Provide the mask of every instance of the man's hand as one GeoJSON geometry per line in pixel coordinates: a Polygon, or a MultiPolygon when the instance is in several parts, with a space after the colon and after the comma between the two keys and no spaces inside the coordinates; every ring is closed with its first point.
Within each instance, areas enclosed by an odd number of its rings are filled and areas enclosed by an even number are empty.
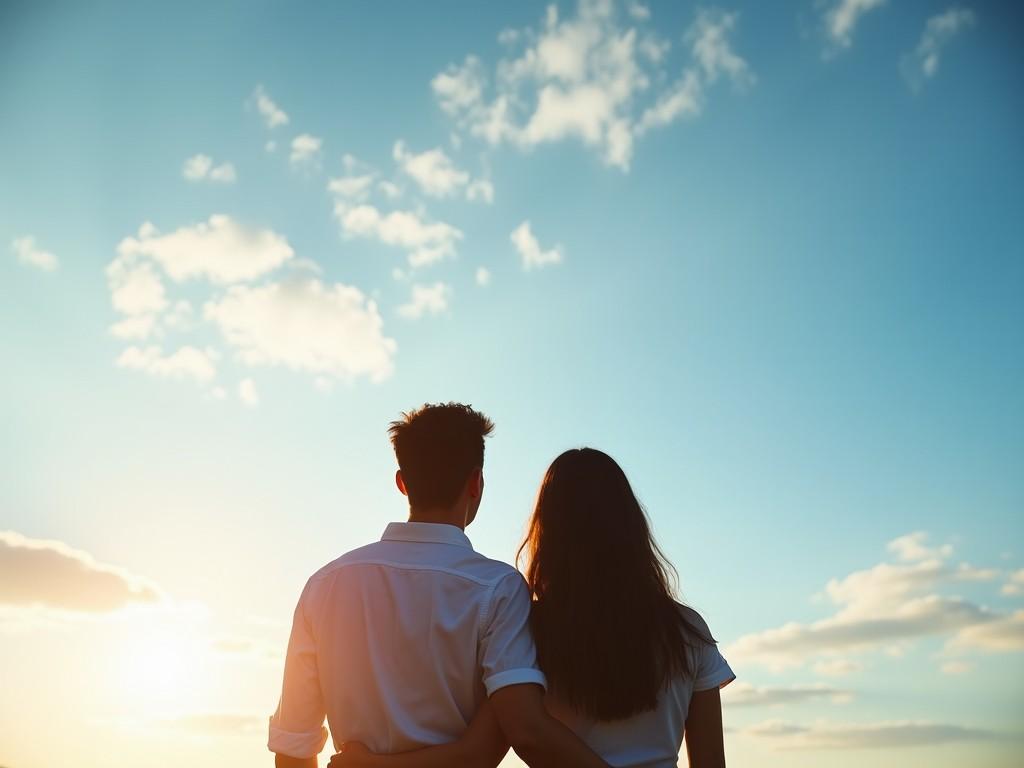
{"type": "Polygon", "coordinates": [[[328,768],[370,768],[374,763],[373,759],[374,755],[362,742],[344,742],[340,751],[332,756],[328,768]]]}

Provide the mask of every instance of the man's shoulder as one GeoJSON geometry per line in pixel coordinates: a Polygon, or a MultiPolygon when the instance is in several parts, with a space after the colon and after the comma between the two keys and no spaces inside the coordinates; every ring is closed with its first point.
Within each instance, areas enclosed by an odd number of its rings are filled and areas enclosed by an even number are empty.
{"type": "Polygon", "coordinates": [[[364,565],[375,565],[414,570],[433,570],[467,578],[483,585],[494,585],[512,576],[522,579],[521,575],[511,564],[490,558],[470,548],[442,548],[437,558],[416,558],[408,559],[397,555],[387,541],[375,541],[347,552],[321,567],[310,578],[310,583],[328,579],[351,566],[364,565]]]}
{"type": "Polygon", "coordinates": [[[370,562],[381,558],[381,541],[375,541],[344,553],[338,557],[324,565],[312,574],[309,581],[318,581],[349,565],[365,562],[370,562]]]}

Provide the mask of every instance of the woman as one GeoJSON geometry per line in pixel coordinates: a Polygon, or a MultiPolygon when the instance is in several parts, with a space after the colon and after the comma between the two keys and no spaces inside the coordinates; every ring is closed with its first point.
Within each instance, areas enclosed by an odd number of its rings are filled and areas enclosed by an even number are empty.
{"type": "MultiPolygon", "coordinates": [[[[675,573],[653,540],[645,514],[620,466],[608,455],[592,448],[568,450],[553,461],[545,476],[519,557],[526,556],[525,576],[536,600],[530,622],[537,646],[539,663],[548,680],[547,708],[611,766],[667,768],[676,766],[684,734],[691,768],[717,768],[725,765],[719,690],[735,678],[698,613],[674,601],[669,577],[675,573]]],[[[458,742],[399,754],[373,755],[360,745],[348,745],[330,764],[350,768],[438,768],[452,766],[495,767],[508,748],[491,710],[485,704],[458,742]]]]}

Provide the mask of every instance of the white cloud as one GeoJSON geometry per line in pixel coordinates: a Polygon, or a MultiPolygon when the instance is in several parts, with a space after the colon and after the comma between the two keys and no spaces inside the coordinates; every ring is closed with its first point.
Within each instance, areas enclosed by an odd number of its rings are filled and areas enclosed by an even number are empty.
{"type": "Polygon", "coordinates": [[[156,329],[156,315],[149,315],[136,315],[126,317],[110,326],[110,331],[113,336],[124,339],[145,339],[156,329]]]}
{"type": "Polygon", "coordinates": [[[72,548],[60,541],[33,539],[11,531],[0,531],[0,604],[19,606],[41,605],[52,608],[84,612],[108,612],[134,602],[157,602],[161,597],[153,585],[116,567],[99,563],[87,553],[72,548]]]}
{"type": "Polygon", "coordinates": [[[827,699],[834,703],[847,703],[851,697],[851,692],[820,684],[804,685],[797,685],[786,687],[756,687],[748,683],[736,682],[726,687],[722,694],[723,703],[729,707],[773,707],[822,699],[827,699]]]}
{"type": "Polygon", "coordinates": [[[1024,593],[1024,568],[1011,573],[1007,581],[1001,588],[1001,593],[1008,596],[1017,595],[1024,593]]]}
{"type": "Polygon", "coordinates": [[[1005,637],[1016,637],[1012,619],[958,597],[940,594],[937,590],[944,584],[992,579],[994,572],[962,564],[955,568],[942,559],[928,556],[937,552],[947,557],[949,550],[927,548],[923,534],[915,533],[891,541],[888,549],[912,561],[897,564],[883,563],[828,582],[825,592],[837,609],[831,617],[806,624],[791,622],[778,627],[742,637],[729,648],[727,656],[739,663],[745,662],[780,668],[815,662],[819,656],[831,657],[870,650],[887,650],[902,653],[909,642],[924,636],[955,636],[957,647],[990,647],[1009,642],[1005,637]]]}
{"type": "Polygon", "coordinates": [[[239,382],[238,392],[239,398],[243,404],[249,407],[254,407],[258,405],[260,398],[254,382],[251,378],[245,378],[239,382]]]}
{"type": "Polygon", "coordinates": [[[927,532],[918,531],[894,539],[887,544],[887,549],[896,555],[901,561],[912,562],[949,557],[952,553],[952,546],[948,544],[938,548],[931,548],[926,546],[927,532]]]}
{"type": "Polygon", "coordinates": [[[904,748],[970,741],[988,740],[997,738],[993,732],[976,728],[954,725],[915,721],[897,721],[866,723],[838,723],[819,721],[809,725],[796,724],[777,721],[767,721],[744,729],[742,733],[770,742],[774,748],[789,750],[840,750],[904,748]]]}
{"type": "Polygon", "coordinates": [[[188,345],[182,346],[170,355],[164,355],[160,347],[153,345],[145,347],[130,346],[123,350],[115,363],[119,367],[142,371],[161,378],[190,379],[202,384],[212,381],[216,375],[216,366],[211,353],[188,345]]]}
{"type": "Polygon", "coordinates": [[[530,222],[526,219],[510,234],[510,239],[520,255],[524,269],[542,268],[548,265],[557,264],[563,260],[563,252],[559,245],[545,251],[540,246],[538,241],[532,232],[530,222]]]}
{"type": "MultiPolygon", "coordinates": [[[[151,263],[139,260],[135,254],[126,252],[114,259],[106,268],[106,273],[113,307],[119,312],[136,317],[161,312],[168,304],[163,284],[157,271],[151,263]]],[[[143,321],[138,320],[135,329],[141,329],[143,321]]]]}
{"type": "Polygon", "coordinates": [[[215,166],[212,158],[204,154],[197,154],[187,159],[183,166],[183,177],[187,180],[194,181],[209,180],[215,182],[229,184],[235,182],[237,177],[234,166],[228,161],[215,166]]]}
{"type": "Polygon", "coordinates": [[[581,0],[575,15],[561,19],[555,6],[551,5],[539,30],[504,31],[500,38],[507,47],[522,45],[519,57],[500,59],[490,78],[481,59],[470,54],[460,65],[453,64],[433,79],[432,86],[440,108],[464,131],[492,145],[507,143],[525,149],[572,138],[597,151],[606,164],[628,171],[635,138],[654,126],[665,125],[679,117],[698,114],[703,89],[724,74],[736,84],[750,84],[755,80],[748,63],[733,50],[728,40],[736,25],[738,16],[711,10],[700,11],[688,35],[690,65],[677,79],[666,76],[665,65],[670,42],[635,24],[646,24],[650,9],[635,2],[627,7],[626,20],[616,4],[595,0],[581,0]]]}
{"type": "Polygon", "coordinates": [[[328,191],[336,196],[352,200],[362,200],[366,198],[372,188],[374,180],[374,174],[364,174],[360,175],[348,175],[331,179],[328,184],[328,191]]]}
{"type": "Polygon", "coordinates": [[[12,250],[20,263],[34,267],[46,272],[53,272],[58,266],[58,260],[55,255],[39,248],[34,237],[29,235],[13,239],[11,244],[12,250]]]}
{"type": "Polygon", "coordinates": [[[127,237],[118,246],[119,258],[126,259],[149,256],[176,282],[199,277],[221,284],[254,279],[275,269],[293,257],[294,253],[286,239],[270,230],[255,230],[242,225],[225,215],[212,215],[209,221],[182,227],[167,235],[160,235],[154,226],[148,223],[141,227],[137,238],[127,237]]]}
{"type": "Polygon", "coordinates": [[[274,128],[289,123],[289,116],[281,109],[277,105],[266,92],[262,85],[258,85],[255,90],[253,95],[258,111],[262,116],[268,128],[274,128]]]}
{"type": "Polygon", "coordinates": [[[448,309],[452,289],[447,285],[441,282],[437,282],[431,285],[424,285],[414,284],[411,289],[411,296],[409,302],[399,306],[397,311],[401,316],[411,319],[417,319],[426,314],[436,315],[448,309]]]}
{"type": "Polygon", "coordinates": [[[359,237],[378,240],[385,244],[405,249],[408,253],[409,264],[414,267],[424,266],[455,255],[455,246],[463,236],[461,231],[446,223],[427,221],[417,213],[399,210],[383,213],[373,205],[363,204],[352,207],[342,200],[335,204],[335,215],[340,222],[343,233],[349,237],[359,237]]]}
{"type": "Polygon", "coordinates": [[[475,275],[475,280],[478,286],[485,286],[490,284],[491,280],[491,274],[489,270],[482,266],[477,268],[475,275]]]}
{"type": "Polygon", "coordinates": [[[418,154],[408,151],[403,141],[399,140],[393,146],[393,158],[403,172],[415,181],[426,194],[435,197],[448,197],[461,191],[470,181],[470,175],[457,167],[441,148],[435,148],[418,154]]]}
{"type": "Polygon", "coordinates": [[[256,286],[232,286],[222,298],[209,301],[205,306],[204,315],[218,327],[226,342],[235,349],[240,360],[250,366],[280,366],[348,380],[363,376],[379,382],[392,374],[396,343],[382,334],[382,321],[375,302],[366,298],[359,289],[338,283],[327,285],[314,277],[256,286]]]}
{"type": "Polygon", "coordinates": [[[949,644],[950,650],[976,650],[990,652],[1024,651],[1024,609],[1007,616],[1003,616],[987,623],[964,627],[953,637],[949,644]]]}
{"type": "Polygon", "coordinates": [[[304,132],[292,139],[289,161],[295,167],[307,167],[314,166],[318,163],[323,143],[323,139],[304,132]]]}
{"type": "Polygon", "coordinates": [[[831,44],[838,47],[849,48],[852,44],[853,34],[857,25],[865,14],[880,7],[885,4],[886,0],[838,0],[825,9],[824,20],[826,35],[831,44]]]}
{"type": "Polygon", "coordinates": [[[976,20],[975,14],[967,8],[953,7],[940,14],[936,14],[928,19],[919,42],[914,51],[903,58],[902,67],[904,75],[911,87],[920,87],[923,83],[937,74],[940,65],[942,50],[963,30],[973,26],[976,20]]]}

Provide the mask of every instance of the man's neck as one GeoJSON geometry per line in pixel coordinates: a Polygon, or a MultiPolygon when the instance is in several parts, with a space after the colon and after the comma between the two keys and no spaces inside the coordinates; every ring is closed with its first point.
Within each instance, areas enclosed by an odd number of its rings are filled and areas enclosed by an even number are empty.
{"type": "Polygon", "coordinates": [[[452,525],[463,531],[465,527],[465,513],[461,514],[453,509],[421,509],[410,507],[408,522],[442,524],[452,525]]]}

